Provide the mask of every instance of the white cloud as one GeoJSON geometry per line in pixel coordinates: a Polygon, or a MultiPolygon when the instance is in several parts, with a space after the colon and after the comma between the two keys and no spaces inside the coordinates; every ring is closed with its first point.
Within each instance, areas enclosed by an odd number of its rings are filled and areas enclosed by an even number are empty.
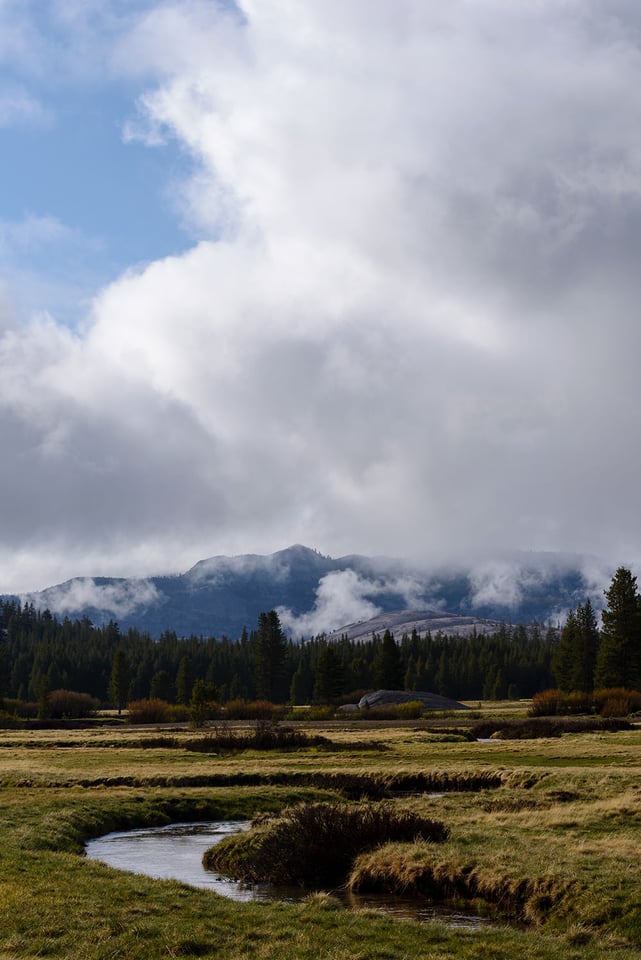
{"type": "Polygon", "coordinates": [[[72,616],[89,607],[94,608],[106,616],[117,618],[128,616],[137,610],[159,601],[160,597],[154,584],[147,580],[128,580],[121,583],[98,584],[91,578],[78,578],[47,590],[35,597],[29,594],[22,595],[21,599],[24,603],[36,602],[40,608],[46,608],[55,614],[72,616]]]}
{"type": "Polygon", "coordinates": [[[330,572],[320,580],[316,593],[316,601],[313,609],[309,612],[297,617],[289,609],[282,607],[277,610],[283,628],[297,637],[315,635],[333,630],[344,625],[368,620],[380,613],[381,609],[365,597],[377,593],[375,583],[361,577],[352,570],[330,572]]]}
{"type": "Polygon", "coordinates": [[[378,615],[382,609],[372,599],[385,593],[399,595],[399,609],[435,609],[443,604],[425,600],[425,582],[411,575],[387,576],[374,579],[360,575],[352,569],[329,572],[320,579],[313,609],[297,617],[289,608],[281,607],[277,611],[284,629],[297,638],[329,633],[347,625],[364,622],[378,615]]]}
{"type": "MultiPolygon", "coordinates": [[[[103,31],[110,65],[147,76],[143,133],[176,137],[193,159],[195,175],[183,188],[183,212],[204,239],[188,253],[132,270],[97,295],[83,331],[74,336],[45,321],[3,331],[0,346],[0,435],[11,456],[2,464],[4,551],[30,553],[36,579],[59,567],[62,544],[71,564],[95,561],[111,569],[145,556],[147,569],[178,568],[180,557],[263,550],[300,540],[332,553],[352,551],[424,555],[436,561],[486,557],[507,548],[562,549],[636,559],[641,531],[635,510],[639,441],[639,276],[636,253],[641,236],[641,133],[639,16],[630,5],[580,0],[520,5],[497,0],[430,5],[419,0],[301,3],[285,0],[243,1],[240,14],[212,2],[141,4],[133,18],[103,31]]],[[[479,583],[479,594],[504,587],[493,578],[479,583]]],[[[6,585],[15,576],[8,562],[2,567],[6,585]]]]}

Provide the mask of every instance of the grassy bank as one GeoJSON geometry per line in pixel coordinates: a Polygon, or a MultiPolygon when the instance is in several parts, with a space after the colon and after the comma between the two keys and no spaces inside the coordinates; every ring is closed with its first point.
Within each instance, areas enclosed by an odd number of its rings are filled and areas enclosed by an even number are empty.
{"type": "Polygon", "coordinates": [[[120,958],[218,957],[222,960],[275,960],[401,958],[499,960],[635,958],[641,950],[641,879],[637,871],[641,846],[641,730],[580,734],[530,741],[474,743],[439,736],[420,728],[379,727],[366,734],[387,747],[382,752],[363,749],[363,726],[332,727],[331,739],[341,741],[341,749],[204,754],[187,749],[194,732],[179,731],[163,742],[155,731],[38,731],[27,737],[19,731],[0,732],[0,960],[10,957],[120,958]],[[348,912],[316,896],[299,906],[236,903],[180,884],[119,873],[81,857],[83,841],[111,830],[180,820],[248,817],[304,801],[346,797],[346,782],[382,784],[388,803],[446,823],[450,837],[441,844],[392,844],[360,855],[350,879],[353,888],[404,888],[465,902],[499,917],[512,914],[527,922],[524,928],[507,925],[471,932],[384,918],[371,912],[348,912]],[[451,791],[439,799],[429,795],[439,785],[451,791]]]}

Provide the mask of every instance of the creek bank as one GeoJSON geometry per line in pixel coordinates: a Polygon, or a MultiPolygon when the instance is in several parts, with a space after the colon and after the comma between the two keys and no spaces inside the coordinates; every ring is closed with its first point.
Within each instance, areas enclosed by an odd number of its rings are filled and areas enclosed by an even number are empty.
{"type": "Polygon", "coordinates": [[[385,803],[348,804],[329,802],[301,803],[287,808],[277,815],[269,815],[255,819],[249,831],[229,837],[206,853],[203,860],[205,867],[225,874],[243,882],[255,883],[292,884],[310,888],[339,885],[345,882],[356,858],[360,853],[390,842],[411,842],[420,838],[423,842],[440,843],[448,838],[449,832],[443,823],[406,809],[397,809],[385,803]]]}
{"type": "Polygon", "coordinates": [[[459,863],[439,857],[434,848],[424,843],[411,844],[390,844],[358,856],[347,882],[347,888],[354,892],[396,893],[400,890],[407,894],[426,897],[434,901],[469,904],[472,909],[483,908],[512,921],[525,924],[541,924],[553,910],[558,909],[565,898],[572,895],[572,885],[553,876],[533,878],[499,874],[470,863],[459,863]]]}
{"type": "Polygon", "coordinates": [[[99,861],[115,869],[141,874],[156,879],[171,879],[211,891],[236,902],[283,903],[319,905],[326,909],[373,909],[398,919],[442,923],[449,927],[471,930],[489,927],[490,918],[411,895],[352,892],[344,889],[333,890],[329,893],[311,893],[302,887],[264,884],[244,884],[204,869],[202,862],[204,852],[227,837],[250,828],[249,820],[172,824],[111,833],[88,842],[85,849],[88,859],[99,861]]]}

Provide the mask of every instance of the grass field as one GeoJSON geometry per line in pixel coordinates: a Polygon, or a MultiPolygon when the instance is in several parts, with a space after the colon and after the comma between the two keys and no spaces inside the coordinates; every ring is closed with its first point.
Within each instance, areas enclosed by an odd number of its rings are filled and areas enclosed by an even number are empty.
{"type": "Polygon", "coordinates": [[[365,726],[347,722],[306,728],[340,742],[341,750],[304,749],[294,752],[248,752],[223,755],[193,753],[185,748],[196,732],[101,728],[83,731],[0,731],[0,960],[11,957],[124,958],[210,957],[265,960],[365,960],[407,958],[475,960],[637,958],[641,953],[641,729],[527,741],[472,743],[422,724],[365,726]],[[341,910],[330,900],[312,896],[301,905],[240,904],[178,883],[119,873],[83,857],[83,842],[110,830],[182,820],[247,817],[304,800],[332,798],[342,778],[359,776],[392,785],[429,773],[432,782],[463,786],[479,775],[491,776],[502,785],[481,791],[452,791],[437,799],[420,790],[390,794],[388,802],[443,821],[451,832],[445,844],[392,844],[362,855],[353,868],[350,885],[414,889],[449,895],[497,918],[490,930],[466,931],[387,918],[374,912],[341,910]],[[371,752],[358,744],[378,740],[386,749],[371,752]]]}

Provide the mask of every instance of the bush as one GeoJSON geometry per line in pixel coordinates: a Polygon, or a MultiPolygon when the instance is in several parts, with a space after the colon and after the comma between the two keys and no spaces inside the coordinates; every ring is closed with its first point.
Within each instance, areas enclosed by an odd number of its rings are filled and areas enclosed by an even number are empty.
{"type": "Polygon", "coordinates": [[[315,706],[307,708],[295,708],[288,712],[285,719],[289,720],[306,721],[312,722],[334,720],[336,712],[334,706],[315,706]]]}
{"type": "Polygon", "coordinates": [[[277,817],[258,818],[249,832],[227,838],[206,853],[203,862],[206,868],[225,873],[245,882],[295,883],[304,886],[334,885],[346,879],[356,857],[361,853],[387,842],[444,841],[449,835],[447,828],[439,821],[428,819],[410,810],[398,810],[384,803],[345,805],[334,803],[307,803],[286,809],[277,817]]]}
{"type": "Polygon", "coordinates": [[[251,701],[251,702],[240,699],[229,701],[224,708],[224,714],[226,719],[235,720],[277,720],[283,718],[287,711],[287,707],[283,705],[278,705],[265,700],[251,701]]]}
{"type": "Polygon", "coordinates": [[[577,715],[596,712],[605,717],[624,716],[641,711],[641,692],[622,688],[612,688],[596,691],[592,694],[576,691],[566,693],[560,690],[546,690],[533,696],[529,713],[531,717],[550,716],[577,715]]]}
{"type": "Polygon", "coordinates": [[[419,701],[409,701],[404,703],[399,703],[396,707],[396,711],[399,719],[417,719],[421,717],[423,713],[423,709],[424,705],[419,701]]]}
{"type": "Polygon", "coordinates": [[[97,699],[86,693],[79,692],[62,689],[58,689],[49,693],[47,700],[49,719],[75,719],[95,716],[100,704],[97,699]]]}
{"type": "Polygon", "coordinates": [[[560,715],[564,712],[563,707],[565,696],[564,692],[559,689],[549,689],[533,695],[531,705],[528,711],[529,716],[535,717],[546,716],[555,716],[560,715]]]}
{"type": "Polygon", "coordinates": [[[487,739],[493,737],[503,740],[559,737],[566,733],[571,734],[597,732],[615,732],[632,728],[631,723],[621,718],[591,717],[567,717],[533,717],[529,719],[500,719],[481,721],[472,727],[471,732],[476,739],[487,739]]]}
{"type": "Polygon", "coordinates": [[[0,729],[17,729],[23,727],[24,725],[16,714],[9,714],[6,710],[0,709],[0,729]]]}
{"type": "Polygon", "coordinates": [[[156,698],[151,698],[130,702],[128,705],[128,712],[127,721],[131,724],[151,724],[168,722],[171,715],[170,706],[166,701],[156,698]]]}
{"type": "Polygon", "coordinates": [[[38,714],[38,704],[35,702],[30,702],[16,699],[4,698],[4,709],[7,713],[12,714],[20,718],[31,719],[35,719],[38,714]]]}
{"type": "Polygon", "coordinates": [[[623,688],[609,688],[595,691],[593,698],[595,710],[604,717],[627,716],[632,713],[638,713],[641,709],[641,692],[623,688]]]}

